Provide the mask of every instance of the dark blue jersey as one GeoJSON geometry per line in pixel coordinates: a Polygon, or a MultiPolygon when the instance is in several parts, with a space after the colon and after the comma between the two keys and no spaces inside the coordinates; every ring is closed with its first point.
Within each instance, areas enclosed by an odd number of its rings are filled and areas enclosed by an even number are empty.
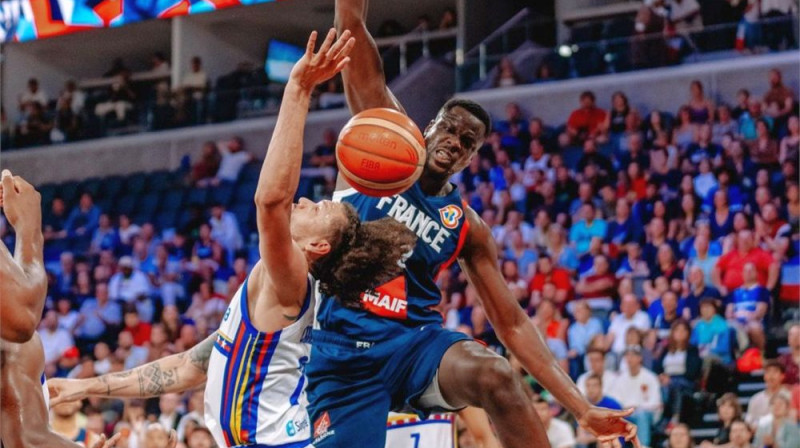
{"type": "Polygon", "coordinates": [[[465,204],[456,188],[445,196],[427,196],[416,183],[403,194],[380,198],[364,195],[352,189],[336,192],[333,200],[347,202],[355,207],[362,221],[373,221],[389,216],[404,224],[418,236],[415,249],[404,257],[405,269],[404,274],[375,289],[362,293],[362,309],[347,308],[331,297],[321,297],[318,320],[322,329],[339,333],[358,340],[376,341],[393,337],[415,328],[430,324],[441,325],[443,321],[441,314],[435,309],[441,300],[441,294],[436,282],[436,277],[454,262],[464,242],[468,229],[465,213],[465,204]]]}

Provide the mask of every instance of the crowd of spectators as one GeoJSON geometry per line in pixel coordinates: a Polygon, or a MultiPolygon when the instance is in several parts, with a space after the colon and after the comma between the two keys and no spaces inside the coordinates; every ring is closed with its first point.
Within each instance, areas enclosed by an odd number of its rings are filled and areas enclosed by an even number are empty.
{"type": "MultiPolygon", "coordinates": [[[[743,91],[729,105],[715,104],[704,94],[702,83],[692,83],[686,105],[674,115],[664,111],[636,111],[622,92],[615,93],[610,112],[597,107],[593,92],[582,93],[579,107],[560,125],[525,116],[522,106],[511,104],[469,167],[454,179],[466,200],[490,226],[501,256],[498,262],[512,294],[541,331],[559,362],[593,403],[611,407],[637,407],[633,418],[645,445],[686,446],[687,428],[698,393],[719,401],[720,431],[714,445],[746,446],[753,437],[763,445],[788,448],[797,435],[796,415],[800,402],[797,370],[800,359],[800,326],[788,330],[789,351],[775,361],[777,344],[800,299],[800,189],[797,182],[800,133],[796,94],[782,84],[780,71],[773,70],[763,97],[743,91]],[[745,416],[727,393],[735,389],[735,372],[748,373],[764,365],[766,390],[752,398],[745,416]]],[[[44,231],[48,245],[63,239],[84,241],[85,251],[61,253],[58,261],[50,264],[50,291],[40,331],[45,345],[47,376],[87,377],[127,369],[192,347],[217,327],[229,301],[252,265],[248,228],[220,203],[200,211],[178,228],[158,228],[151,222],[134,223],[128,215],[111,216],[84,193],[72,209],[58,196],[45,206],[44,231]]],[[[53,428],[75,440],[127,427],[130,447],[135,447],[148,419],[181,430],[181,443],[191,448],[209,446],[202,424],[202,390],[187,395],[126,402],[94,399],[53,409],[53,428]]],[[[476,294],[456,267],[440,279],[447,327],[468,333],[504,354],[476,294]]],[[[238,138],[224,143],[207,142],[199,159],[186,171],[186,183],[212,189],[236,180],[253,157],[238,138]]],[[[593,444],[592,436],[552,417],[545,425],[556,447],[593,444]]],[[[310,154],[305,169],[331,177],[335,131],[326,131],[326,142],[310,154]]],[[[536,408],[545,420],[559,410],[537,386],[536,408]]]]}

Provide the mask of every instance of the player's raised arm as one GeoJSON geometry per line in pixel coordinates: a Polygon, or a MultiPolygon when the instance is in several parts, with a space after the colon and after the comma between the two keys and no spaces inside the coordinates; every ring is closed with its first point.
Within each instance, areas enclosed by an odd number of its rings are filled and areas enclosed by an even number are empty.
{"type": "Polygon", "coordinates": [[[350,111],[355,114],[367,109],[381,107],[391,108],[404,112],[404,110],[387,86],[380,55],[377,47],[372,37],[366,27],[367,4],[369,0],[335,0],[335,26],[340,35],[348,29],[356,40],[351,56],[352,61],[342,73],[345,93],[350,111]]]}
{"type": "Polygon", "coordinates": [[[567,409],[573,414],[582,426],[598,437],[600,442],[607,442],[621,435],[638,446],[636,426],[624,420],[634,410],[616,411],[594,407],[583,396],[569,377],[557,363],[541,335],[525,314],[509,290],[497,264],[497,250],[488,227],[472,209],[467,209],[466,213],[471,225],[467,240],[459,260],[461,266],[476,290],[488,317],[501,341],[519,360],[525,369],[532,375],[567,409]]]}
{"type": "Polygon", "coordinates": [[[278,279],[269,283],[283,307],[301,303],[306,291],[297,285],[305,285],[308,271],[308,263],[299,245],[293,241],[290,223],[294,197],[299,184],[303,150],[303,134],[312,92],[315,86],[339,73],[349,61],[348,56],[355,42],[345,30],[337,41],[335,29],[330,29],[319,51],[315,53],[317,33],[313,31],[309,38],[305,53],[295,65],[288,81],[271,141],[261,171],[255,196],[261,259],[270,279],[278,279]]]}
{"type": "Polygon", "coordinates": [[[43,248],[44,242],[41,227],[41,196],[28,182],[18,176],[13,176],[9,170],[3,170],[0,188],[0,204],[9,223],[14,229],[16,233],[15,253],[12,255],[4,244],[0,242],[0,329],[0,338],[17,343],[23,343],[31,338],[41,317],[47,289],[47,280],[43,259],[43,248]]]}
{"type": "Polygon", "coordinates": [[[93,378],[76,380],[54,378],[47,381],[50,397],[51,405],[83,399],[92,396],[124,399],[125,398],[148,398],[170,393],[179,393],[196,388],[206,381],[209,359],[218,333],[214,333],[188,351],[168,356],[127,371],[108,374],[93,378]]]}

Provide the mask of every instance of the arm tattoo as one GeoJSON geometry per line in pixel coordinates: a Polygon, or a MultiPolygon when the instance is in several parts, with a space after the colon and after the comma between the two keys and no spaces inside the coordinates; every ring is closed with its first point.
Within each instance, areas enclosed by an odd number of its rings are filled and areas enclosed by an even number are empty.
{"type": "Polygon", "coordinates": [[[173,385],[177,380],[177,372],[173,369],[169,371],[162,371],[161,367],[157,362],[150,365],[146,365],[143,369],[137,371],[138,379],[140,390],[140,397],[160,396],[166,393],[165,387],[173,385]]]}
{"type": "Polygon", "coordinates": [[[204,373],[208,371],[209,360],[213,349],[216,333],[215,333],[190,350],[189,354],[192,365],[204,373]]]}

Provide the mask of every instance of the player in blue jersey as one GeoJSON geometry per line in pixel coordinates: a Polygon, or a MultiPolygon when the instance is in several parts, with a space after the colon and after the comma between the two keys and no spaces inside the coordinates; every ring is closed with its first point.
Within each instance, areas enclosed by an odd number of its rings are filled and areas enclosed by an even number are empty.
{"type": "Polygon", "coordinates": [[[84,398],[89,395],[121,398],[148,397],[189,390],[205,383],[205,421],[218,445],[226,447],[251,446],[262,448],[302,448],[308,445],[311,433],[306,406],[304,367],[308,361],[311,330],[315,305],[315,278],[319,283],[319,288],[337,296],[343,305],[358,303],[360,291],[391,279],[402,271],[400,260],[415,242],[415,237],[402,225],[390,219],[362,224],[352,206],[326,201],[315,203],[304,199],[292,204],[299,183],[303,148],[303,133],[312,92],[315,86],[337,74],[346,63],[354,41],[345,32],[335,44],[336,32],[332,29],[319,51],[314,53],[316,32],[309,40],[305,54],[295,66],[286,87],[275,129],[262,168],[255,197],[259,235],[259,260],[232,299],[218,331],[189,351],[164,358],[129,371],[110,374],[87,380],[53,380],[49,386],[55,402],[84,398]]]}
{"type": "MultiPolygon", "coordinates": [[[[330,297],[322,297],[307,376],[314,444],[318,448],[383,448],[386,435],[386,418],[389,411],[408,407],[423,415],[432,411],[455,410],[468,406],[482,407],[490,415],[504,447],[547,447],[548,443],[544,428],[521,388],[508,361],[462,334],[444,330],[440,314],[433,309],[441,299],[434,278],[457,260],[475,288],[501,341],[512,351],[526,369],[564,405],[586,429],[606,443],[621,435],[637,443],[635,426],[624,419],[633,411],[613,411],[591,405],[559,366],[539,334],[508,289],[498,266],[497,251],[488,226],[465,204],[449,177],[467,167],[490,130],[490,116],[474,101],[449,100],[424,130],[428,156],[420,180],[405,192],[391,197],[377,198],[362,195],[341,182],[334,199],[354,204],[363,221],[392,217],[416,232],[419,241],[406,260],[404,273],[383,286],[364,293],[361,308],[346,307],[330,297]]],[[[358,42],[351,55],[352,63],[343,72],[345,91],[352,114],[371,108],[386,107],[404,111],[386,85],[379,54],[366,26],[367,0],[336,0],[336,25],[339,30],[350,29],[358,42]]]]}

